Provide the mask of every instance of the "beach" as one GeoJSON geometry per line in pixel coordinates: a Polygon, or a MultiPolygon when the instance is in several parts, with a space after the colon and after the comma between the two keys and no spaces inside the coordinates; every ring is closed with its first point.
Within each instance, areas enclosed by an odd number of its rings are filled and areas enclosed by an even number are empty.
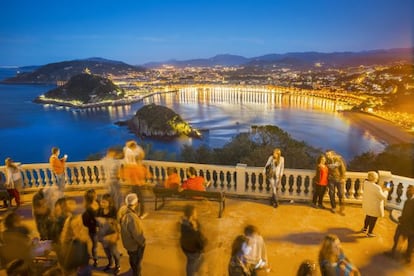
{"type": "Polygon", "coordinates": [[[371,114],[362,112],[354,111],[343,111],[341,114],[352,123],[367,131],[378,140],[389,145],[393,144],[406,143],[414,143],[414,134],[409,132],[409,131],[398,126],[389,121],[371,114]]]}

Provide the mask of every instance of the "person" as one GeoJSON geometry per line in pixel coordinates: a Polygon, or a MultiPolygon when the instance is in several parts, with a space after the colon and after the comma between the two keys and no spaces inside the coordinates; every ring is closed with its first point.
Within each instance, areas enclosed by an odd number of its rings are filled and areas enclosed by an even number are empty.
{"type": "Polygon", "coordinates": [[[190,205],[186,205],[184,209],[184,215],[180,223],[180,242],[181,248],[186,256],[187,261],[186,266],[186,275],[191,276],[196,275],[200,267],[202,260],[202,254],[204,250],[206,243],[206,239],[202,233],[200,228],[200,224],[197,218],[197,212],[194,206],[190,205]]]}
{"type": "Polygon", "coordinates": [[[244,229],[244,234],[248,241],[246,245],[245,251],[245,255],[244,255],[250,271],[253,276],[257,274],[258,270],[263,270],[270,271],[270,267],[268,261],[267,252],[263,237],[259,233],[257,228],[253,225],[247,225],[244,229]]]}
{"type": "Polygon", "coordinates": [[[6,175],[6,184],[7,190],[10,196],[10,200],[9,202],[11,207],[11,201],[14,197],[16,204],[17,208],[18,207],[22,204],[21,203],[20,193],[23,187],[23,181],[21,173],[19,166],[15,163],[14,164],[13,160],[9,157],[5,159],[6,175]]]}
{"type": "Polygon", "coordinates": [[[104,268],[104,272],[112,269],[113,259],[115,263],[115,267],[113,270],[114,274],[120,273],[120,254],[117,247],[117,242],[119,238],[119,229],[117,221],[117,210],[114,205],[113,200],[110,194],[104,194],[100,202],[100,207],[98,210],[97,215],[98,221],[100,225],[98,233],[98,240],[102,243],[106,256],[108,260],[108,265],[104,268]]]}
{"type": "Polygon", "coordinates": [[[126,208],[121,208],[119,211],[122,244],[127,251],[129,256],[129,262],[134,276],[141,276],[141,264],[143,257],[145,249],[145,240],[142,222],[135,210],[138,204],[138,197],[135,193],[130,193],[125,197],[126,208]]]}
{"type": "Polygon", "coordinates": [[[192,167],[188,167],[186,171],[187,178],[182,184],[180,188],[179,186],[179,190],[191,190],[202,191],[206,191],[206,187],[210,186],[210,182],[206,182],[203,176],[197,176],[196,168],[192,167]]]}
{"type": "Polygon", "coordinates": [[[328,167],[328,181],[329,195],[331,206],[331,212],[335,214],[336,213],[336,209],[335,192],[337,192],[339,202],[340,210],[339,214],[344,215],[344,204],[343,200],[346,176],[345,177],[346,171],[346,166],[344,161],[342,157],[334,152],[333,150],[327,150],[325,156],[326,154],[326,164],[328,167]]]}
{"type": "Polygon", "coordinates": [[[248,240],[244,235],[238,235],[232,244],[232,248],[230,261],[228,266],[228,270],[229,276],[250,276],[251,274],[245,258],[244,256],[244,252],[245,244],[247,244],[248,240]]]}
{"type": "Polygon", "coordinates": [[[113,199],[115,208],[118,209],[120,208],[123,202],[123,197],[122,197],[120,181],[118,173],[120,169],[120,165],[116,159],[118,152],[113,148],[108,148],[106,156],[102,159],[105,173],[105,185],[108,192],[113,199]]]}
{"type": "Polygon", "coordinates": [[[315,183],[315,190],[313,196],[312,203],[315,208],[317,207],[325,210],[325,206],[323,204],[323,200],[326,190],[328,183],[328,168],[326,165],[326,159],[324,155],[321,155],[318,157],[314,183],[315,183]]]}
{"type": "Polygon", "coordinates": [[[339,239],[336,235],[330,234],[323,239],[319,253],[319,263],[321,274],[323,276],[337,276],[344,275],[355,276],[359,276],[360,274],[359,270],[353,265],[345,255],[342,249],[341,244],[339,239]]]}
{"type": "Polygon", "coordinates": [[[145,153],[142,147],[140,147],[134,140],[131,140],[127,141],[123,150],[124,152],[124,164],[134,164],[136,163],[136,159],[143,160],[145,157],[145,153]]]}
{"type": "MultiPolygon", "coordinates": [[[[406,196],[407,198],[405,202],[402,210],[401,215],[398,220],[398,224],[395,231],[393,241],[393,246],[390,252],[386,252],[386,255],[391,256],[389,257],[395,258],[398,244],[401,237],[405,240],[405,239],[414,233],[414,227],[412,222],[414,221],[414,185],[409,185],[406,192],[406,196]]],[[[413,240],[411,240],[411,244],[407,242],[407,248],[408,252],[405,253],[406,262],[411,263],[411,257],[412,247],[410,248],[413,244],[412,245],[413,240]]]]}
{"type": "Polygon", "coordinates": [[[52,154],[49,159],[49,162],[52,169],[53,174],[55,175],[56,181],[57,186],[63,197],[63,194],[65,186],[65,164],[67,160],[68,156],[65,154],[63,158],[59,158],[60,153],[60,149],[56,147],[53,147],[51,151],[53,153],[52,154]]]}
{"type": "Polygon", "coordinates": [[[270,175],[267,175],[266,177],[270,183],[272,191],[271,204],[273,207],[277,208],[279,204],[277,195],[277,191],[280,185],[281,181],[284,171],[284,158],[281,154],[281,150],[279,148],[275,148],[272,154],[268,159],[265,165],[265,170],[266,172],[266,168],[270,167],[270,175]]]}
{"type": "Polygon", "coordinates": [[[124,181],[126,185],[132,185],[131,192],[137,194],[139,201],[139,215],[142,220],[149,214],[145,212],[144,192],[144,188],[146,184],[148,179],[152,178],[152,174],[142,162],[140,155],[136,155],[136,159],[134,164],[126,164],[124,170],[124,181]]]}
{"type": "Polygon", "coordinates": [[[317,274],[316,266],[315,262],[314,262],[310,260],[306,260],[302,262],[299,267],[296,275],[299,276],[316,276],[317,274]]]}
{"type": "Polygon", "coordinates": [[[389,188],[385,187],[382,187],[377,183],[379,178],[377,173],[373,171],[368,172],[367,180],[364,181],[364,192],[362,202],[362,208],[366,215],[364,221],[364,225],[361,231],[363,233],[367,232],[367,237],[374,237],[376,236],[373,232],[377,219],[384,216],[384,201],[388,198],[389,188]]]}
{"type": "Polygon", "coordinates": [[[17,260],[21,260],[20,264],[14,272],[17,274],[7,274],[10,275],[32,275],[33,271],[32,272],[33,249],[33,245],[32,241],[30,237],[30,229],[22,223],[22,217],[15,212],[10,212],[12,213],[7,214],[4,220],[5,229],[2,233],[2,242],[0,246],[0,258],[3,264],[10,264],[17,260]]]}
{"type": "Polygon", "coordinates": [[[66,202],[67,198],[63,197],[64,198],[61,198],[56,201],[54,209],[51,216],[51,227],[49,237],[55,244],[59,242],[60,236],[63,229],[64,223],[68,215],[66,204],[66,202]]]}
{"type": "Polygon", "coordinates": [[[49,208],[47,200],[42,187],[32,196],[32,215],[35,221],[36,227],[40,237],[40,240],[50,240],[49,233],[51,223],[51,218],[50,220],[51,213],[51,209],[49,208]]]}
{"type": "Polygon", "coordinates": [[[88,228],[89,237],[92,243],[92,250],[93,266],[97,268],[97,263],[98,259],[97,254],[97,250],[98,236],[97,238],[98,224],[96,217],[97,213],[100,206],[97,200],[97,195],[95,189],[90,189],[85,192],[84,197],[84,202],[85,210],[82,214],[82,221],[84,226],[88,228]]]}
{"type": "Polygon", "coordinates": [[[167,178],[164,183],[164,187],[168,189],[178,189],[178,186],[179,188],[181,182],[180,180],[180,176],[179,176],[176,168],[174,167],[168,167],[167,170],[167,178]]]}

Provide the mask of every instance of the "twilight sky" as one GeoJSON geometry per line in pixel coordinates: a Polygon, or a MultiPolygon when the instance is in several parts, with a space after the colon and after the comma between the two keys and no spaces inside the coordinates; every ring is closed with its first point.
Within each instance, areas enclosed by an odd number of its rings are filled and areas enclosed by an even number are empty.
{"type": "Polygon", "coordinates": [[[357,51],[406,47],[413,47],[414,1],[409,0],[238,0],[39,0],[3,0],[0,6],[0,66],[11,65],[38,65],[66,60],[94,57],[100,57],[122,61],[132,64],[141,64],[152,61],[164,61],[170,59],[208,58],[218,54],[230,53],[250,57],[272,53],[315,51],[323,52],[346,51],[357,51]]]}

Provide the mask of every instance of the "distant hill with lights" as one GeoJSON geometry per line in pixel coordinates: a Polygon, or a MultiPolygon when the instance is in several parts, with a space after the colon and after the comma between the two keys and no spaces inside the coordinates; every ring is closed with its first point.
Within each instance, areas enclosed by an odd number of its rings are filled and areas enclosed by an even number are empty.
{"type": "Polygon", "coordinates": [[[33,67],[34,71],[20,73],[13,77],[3,80],[2,83],[14,83],[37,84],[42,84],[55,83],[58,81],[67,81],[73,76],[81,74],[87,68],[92,74],[106,77],[110,75],[120,76],[132,73],[139,73],[145,71],[145,68],[138,66],[133,66],[120,61],[116,61],[100,58],[91,58],[87,59],[76,60],[53,63],[38,67],[33,67]]]}

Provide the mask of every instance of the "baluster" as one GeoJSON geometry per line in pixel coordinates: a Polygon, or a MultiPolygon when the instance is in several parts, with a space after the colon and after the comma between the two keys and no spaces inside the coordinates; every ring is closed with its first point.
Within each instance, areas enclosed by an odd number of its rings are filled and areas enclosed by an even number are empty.
{"type": "Polygon", "coordinates": [[[356,179],[355,182],[355,187],[354,185],[355,191],[354,195],[355,199],[359,199],[361,195],[362,187],[360,179],[356,179]]]}
{"type": "Polygon", "coordinates": [[[70,167],[69,169],[68,167],[69,173],[69,174],[67,178],[68,178],[68,182],[69,182],[71,186],[77,185],[78,184],[75,171],[78,168],[74,167],[70,167]]]}
{"type": "Polygon", "coordinates": [[[27,174],[27,169],[22,169],[22,173],[23,187],[29,187],[29,184],[27,174]]]}
{"type": "Polygon", "coordinates": [[[294,189],[293,190],[294,182],[294,176],[290,175],[289,178],[289,184],[288,182],[289,187],[288,191],[290,194],[293,193],[294,189]]]}
{"type": "Polygon", "coordinates": [[[82,166],[81,168],[80,166],[79,173],[79,185],[83,185],[86,184],[86,173],[87,173],[85,168],[82,166]]]}
{"type": "Polygon", "coordinates": [[[302,177],[303,176],[299,175],[298,174],[296,184],[297,188],[296,191],[298,195],[300,195],[302,191],[301,187],[302,185],[302,177]]]}
{"type": "Polygon", "coordinates": [[[256,189],[259,189],[258,185],[260,185],[260,183],[258,183],[256,176],[255,172],[254,174],[253,172],[251,175],[251,190],[252,192],[256,192],[256,189]]]}
{"type": "Polygon", "coordinates": [[[36,186],[36,182],[34,177],[33,170],[29,170],[30,180],[30,187],[34,187],[36,186]]]}
{"type": "Polygon", "coordinates": [[[353,199],[357,198],[355,196],[355,185],[354,181],[351,180],[353,179],[349,179],[350,183],[349,193],[349,197],[353,197],[351,198],[353,199]]]}
{"type": "MultiPolygon", "coordinates": [[[[396,190],[397,197],[396,200],[397,203],[401,203],[402,202],[402,198],[403,194],[404,186],[402,183],[398,183],[396,190]]],[[[391,189],[389,193],[390,194],[392,193],[394,186],[394,184],[392,184],[391,187],[391,189]]]]}
{"type": "Polygon", "coordinates": [[[287,186],[286,188],[287,182],[287,178],[285,174],[282,176],[281,183],[282,188],[281,186],[281,192],[284,193],[286,192],[287,186]]]}
{"type": "Polygon", "coordinates": [[[91,183],[94,184],[98,184],[98,168],[97,166],[93,166],[91,169],[91,183]]]}
{"type": "Polygon", "coordinates": [[[305,187],[304,191],[305,195],[308,195],[310,191],[309,189],[311,185],[310,184],[310,178],[309,176],[305,176],[304,187],[305,187]]]}
{"type": "Polygon", "coordinates": [[[217,177],[217,172],[215,171],[213,171],[213,178],[214,182],[213,183],[215,188],[217,188],[218,184],[217,181],[218,175],[217,177]]]}
{"type": "Polygon", "coordinates": [[[37,185],[35,186],[39,187],[43,186],[43,183],[42,178],[40,173],[40,169],[36,169],[35,171],[36,179],[36,183],[37,185]]]}
{"type": "Polygon", "coordinates": [[[42,169],[41,169],[43,176],[43,186],[41,187],[45,187],[48,186],[51,180],[48,173],[48,169],[44,168],[42,169]]]}

